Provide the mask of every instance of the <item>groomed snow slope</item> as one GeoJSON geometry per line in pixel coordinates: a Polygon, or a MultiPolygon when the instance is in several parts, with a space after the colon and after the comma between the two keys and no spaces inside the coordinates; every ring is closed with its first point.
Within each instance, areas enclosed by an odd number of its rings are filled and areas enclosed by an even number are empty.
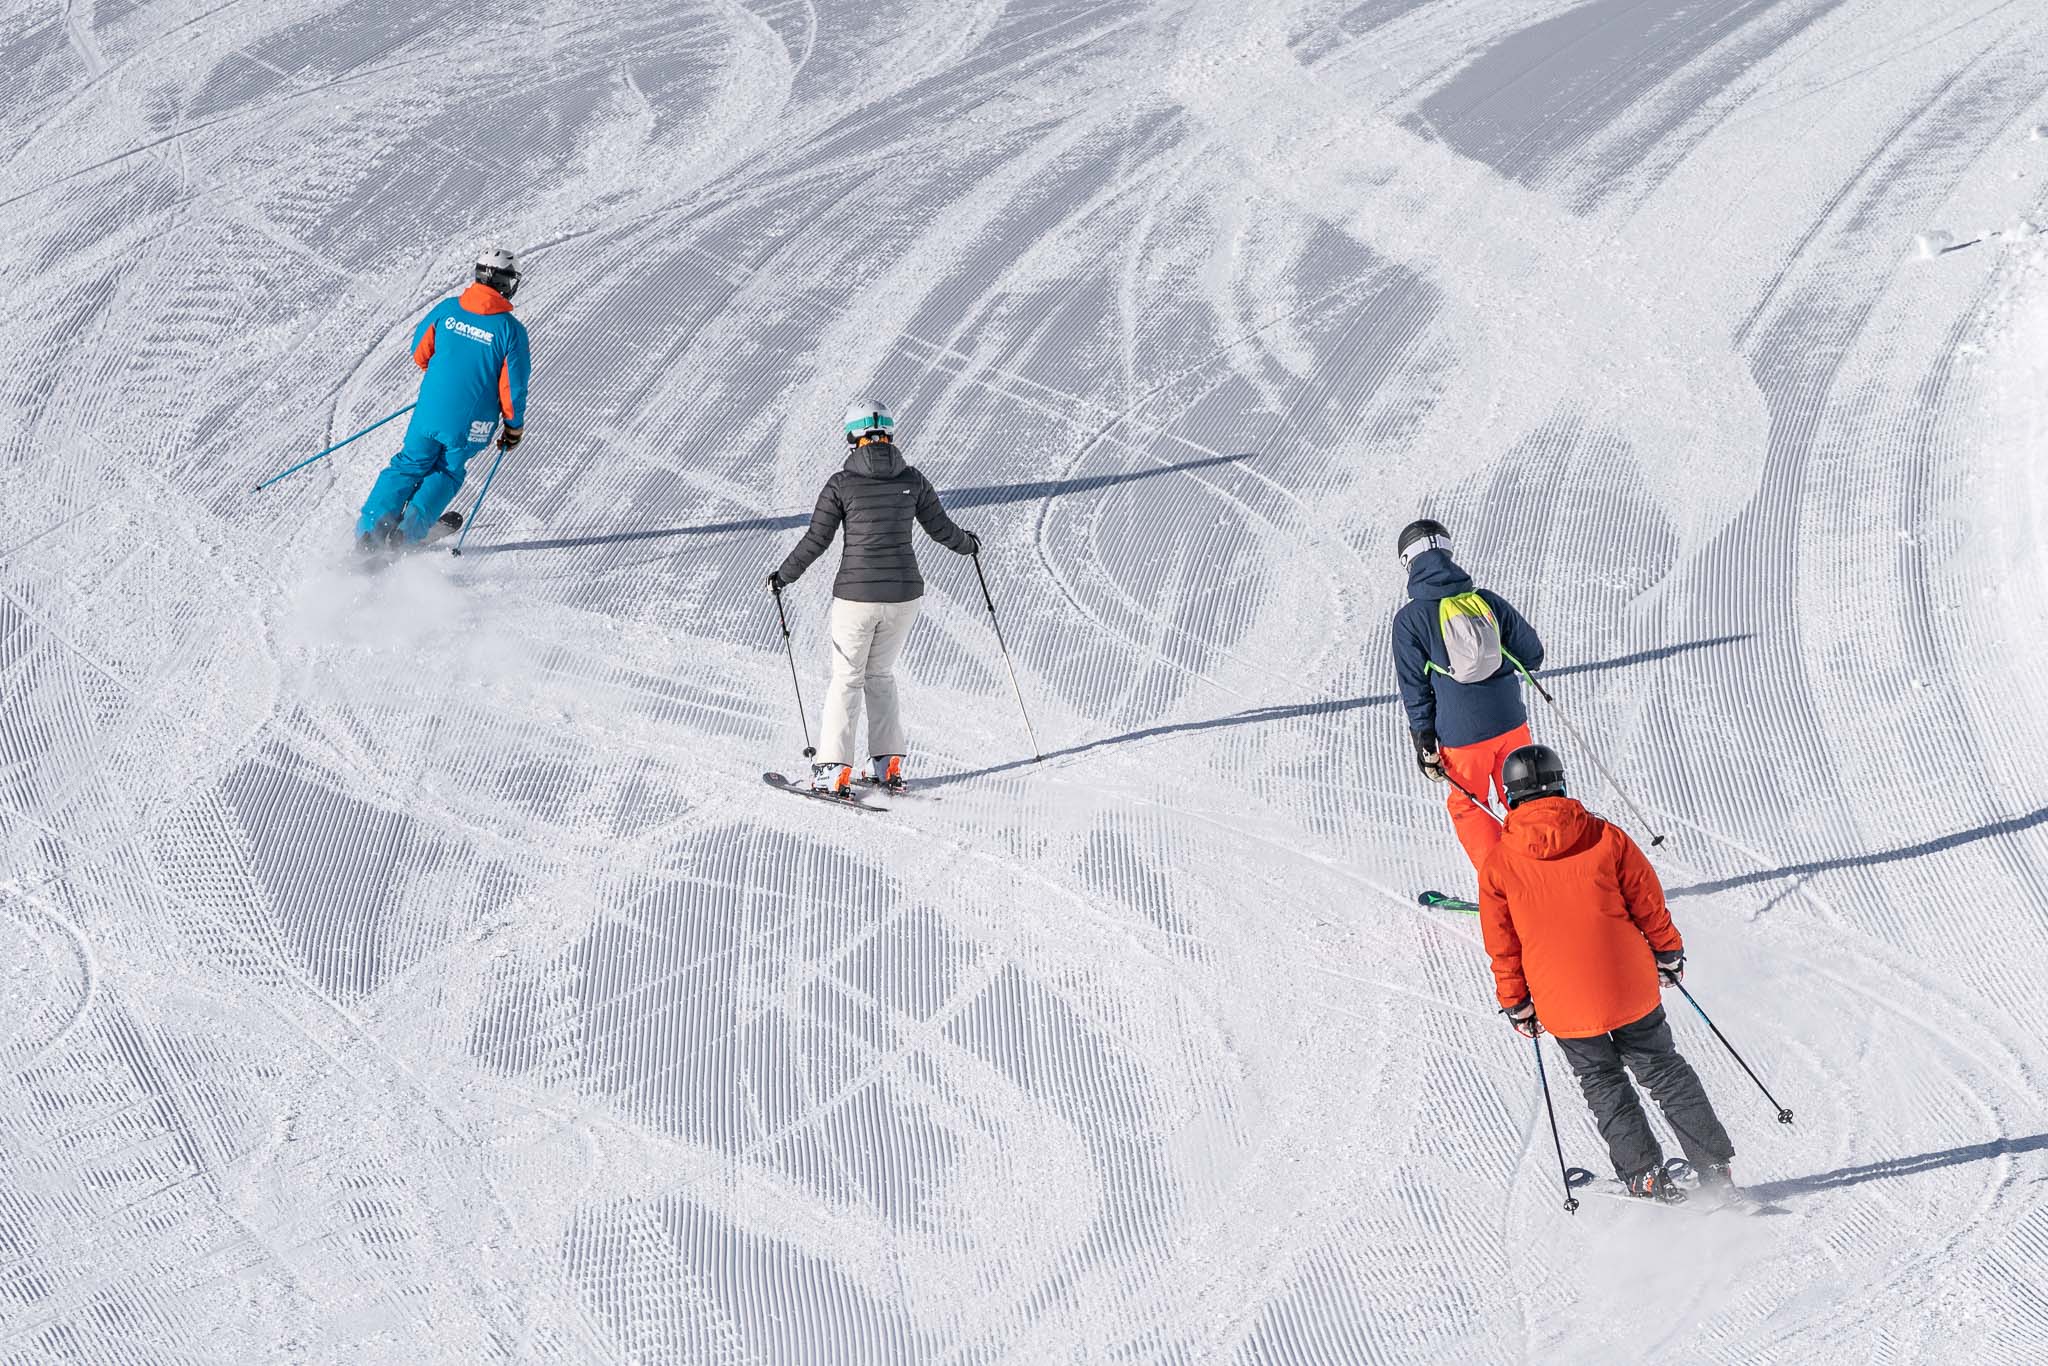
{"type": "MultiPolygon", "coordinates": [[[[2034,1362],[2048,1340],[2048,871],[2048,253],[2024,229],[2047,210],[2048,11],[2026,0],[1105,0],[550,0],[493,29],[470,5],[69,1],[0,15],[0,1362],[2034,1362]],[[1472,883],[1389,698],[1394,530],[1425,511],[1450,522],[1465,560],[1541,625],[1559,696],[1652,815],[1699,996],[1799,1119],[1786,1130],[1693,1017],[1673,1015],[1773,1216],[1693,1219],[1599,1201],[1566,1218],[1527,1047],[1498,1021],[1474,922],[1415,906],[1416,889],[1472,883]],[[838,410],[866,391],[896,404],[908,450],[977,530],[1048,759],[1034,767],[970,568],[939,549],[907,662],[918,771],[940,799],[862,819],[769,791],[802,745],[764,578],[839,456],[838,410]],[[409,328],[487,239],[522,249],[537,371],[527,443],[507,459],[465,554],[357,573],[346,532],[395,427],[258,496],[256,480],[410,400],[409,328]]],[[[824,571],[790,595],[810,704],[823,693],[824,571]]],[[[1568,1088],[1558,1096],[1569,1156],[1599,1168],[1600,1141],[1568,1088]]],[[[1577,791],[1626,814],[1582,760],[1577,791]]]]}

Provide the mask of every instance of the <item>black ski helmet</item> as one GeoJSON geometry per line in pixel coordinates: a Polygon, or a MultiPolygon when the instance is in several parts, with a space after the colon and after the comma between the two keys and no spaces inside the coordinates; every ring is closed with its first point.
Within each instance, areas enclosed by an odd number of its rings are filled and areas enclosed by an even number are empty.
{"type": "Polygon", "coordinates": [[[1412,560],[1414,556],[1431,549],[1448,549],[1450,544],[1450,534],[1444,525],[1434,519],[1420,519],[1410,523],[1400,532],[1397,542],[1397,553],[1404,564],[1412,560]]]}
{"type": "Polygon", "coordinates": [[[1514,750],[1504,762],[1501,771],[1501,786],[1506,803],[1511,810],[1523,802],[1534,798],[1566,795],[1565,771],[1561,759],[1555,751],[1541,744],[1530,744],[1514,750]]]}

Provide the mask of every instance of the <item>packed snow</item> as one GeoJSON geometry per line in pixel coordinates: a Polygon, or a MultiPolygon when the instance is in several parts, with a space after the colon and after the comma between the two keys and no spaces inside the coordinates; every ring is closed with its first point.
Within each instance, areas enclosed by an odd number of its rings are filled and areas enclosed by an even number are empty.
{"type": "MultiPolygon", "coordinates": [[[[2048,244],[2048,9],[2009,0],[562,0],[511,10],[299,0],[68,0],[0,16],[0,1362],[2039,1362],[2048,1351],[2048,244]],[[1787,1127],[1694,1014],[1668,1001],[1766,1214],[1692,1214],[1592,1199],[1567,1216],[1529,1046],[1500,1020],[1475,921],[1415,899],[1474,890],[1436,788],[1416,772],[1387,656],[1402,524],[1446,520],[1464,563],[1539,626],[1559,703],[1653,822],[1696,996],[1797,1120],[1787,1127]],[[803,734],[765,581],[842,455],[840,409],[871,392],[895,406],[904,448],[974,531],[1044,758],[1032,750],[971,565],[932,546],[904,675],[919,795],[866,819],[777,793],[759,775],[800,770],[803,734]],[[349,535],[396,425],[256,494],[257,482],[412,400],[411,327],[491,241],[519,250],[535,357],[530,419],[454,558],[438,548],[367,573],[349,535]]],[[[830,558],[786,595],[812,728],[823,691],[830,558]]],[[[1567,1159],[1600,1171],[1605,1153],[1557,1053],[1548,1054],[1567,1159]]],[[[1581,797],[1649,835],[1540,702],[1581,797]]]]}

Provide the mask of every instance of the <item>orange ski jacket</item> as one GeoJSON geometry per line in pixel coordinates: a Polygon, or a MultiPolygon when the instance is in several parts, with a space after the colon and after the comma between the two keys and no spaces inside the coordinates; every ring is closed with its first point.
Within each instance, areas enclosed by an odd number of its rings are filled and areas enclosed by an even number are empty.
{"type": "Polygon", "coordinates": [[[1680,951],[1684,943],[1669,914],[1661,884],[1642,850],[1624,833],[1566,796],[1531,799],[1509,812],[1502,841],[1487,861],[1480,879],[1480,918],[1501,1005],[1506,1008],[1531,999],[1543,1028],[1564,1039],[1605,1034],[1642,1018],[1658,1006],[1662,990],[1654,953],[1680,951]]]}

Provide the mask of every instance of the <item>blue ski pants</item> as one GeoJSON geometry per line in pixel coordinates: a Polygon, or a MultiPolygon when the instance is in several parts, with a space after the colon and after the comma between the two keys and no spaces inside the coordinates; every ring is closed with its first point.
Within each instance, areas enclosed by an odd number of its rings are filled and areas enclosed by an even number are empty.
{"type": "Polygon", "coordinates": [[[355,534],[367,536],[381,526],[396,526],[403,539],[414,542],[422,541],[462,487],[467,462],[489,443],[488,430],[482,440],[467,440],[474,427],[459,433],[408,432],[402,446],[376,480],[360,512],[355,534]]]}

